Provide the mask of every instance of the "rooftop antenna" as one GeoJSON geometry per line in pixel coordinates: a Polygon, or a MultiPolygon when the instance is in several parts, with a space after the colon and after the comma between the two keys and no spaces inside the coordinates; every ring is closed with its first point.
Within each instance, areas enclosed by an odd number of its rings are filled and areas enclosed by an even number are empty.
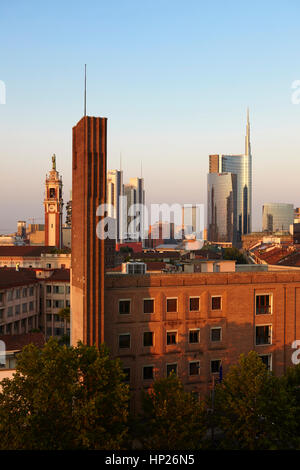
{"type": "Polygon", "coordinates": [[[85,65],[85,73],[84,88],[84,116],[86,116],[86,63],[85,65]]]}
{"type": "Polygon", "coordinates": [[[142,167],[142,160],[141,162],[141,180],[143,176],[142,167]]]}
{"type": "Polygon", "coordinates": [[[120,171],[122,171],[122,154],[120,151],[120,171]]]}

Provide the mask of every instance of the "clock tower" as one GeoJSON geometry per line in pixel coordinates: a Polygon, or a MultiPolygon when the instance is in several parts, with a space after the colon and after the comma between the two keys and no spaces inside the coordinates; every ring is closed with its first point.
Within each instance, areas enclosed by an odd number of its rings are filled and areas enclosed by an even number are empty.
{"type": "Polygon", "coordinates": [[[46,174],[44,208],[45,206],[45,246],[54,246],[58,248],[62,248],[62,217],[63,213],[62,184],[62,178],[56,170],[56,157],[54,153],[52,157],[52,169],[47,176],[46,174]]]}

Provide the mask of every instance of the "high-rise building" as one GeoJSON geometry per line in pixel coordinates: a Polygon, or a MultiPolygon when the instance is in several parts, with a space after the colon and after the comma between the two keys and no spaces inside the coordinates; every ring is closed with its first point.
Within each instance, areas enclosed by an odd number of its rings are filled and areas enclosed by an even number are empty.
{"type": "Polygon", "coordinates": [[[237,201],[236,208],[237,212],[236,216],[237,224],[237,240],[240,241],[243,234],[251,233],[252,219],[252,159],[250,139],[250,131],[249,110],[247,113],[247,119],[245,143],[245,153],[238,155],[209,155],[209,173],[233,173],[237,175],[237,201]]]}
{"type": "Polygon", "coordinates": [[[107,150],[107,118],[84,116],[73,129],[73,161],[72,184],[72,252],[71,297],[71,343],[76,344],[79,339],[86,344],[99,346],[104,340],[104,282],[105,260],[105,241],[103,237],[97,235],[97,226],[102,216],[97,216],[97,210],[100,205],[104,205],[106,201],[106,172],[107,150]]]}
{"type": "Polygon", "coordinates": [[[52,155],[52,168],[48,176],[46,174],[44,207],[45,209],[45,246],[54,246],[58,248],[62,248],[62,219],[63,213],[62,182],[62,178],[56,168],[56,156],[52,155]]]}
{"type": "Polygon", "coordinates": [[[124,194],[126,198],[127,202],[127,208],[125,208],[126,213],[128,214],[127,219],[127,238],[131,239],[135,239],[141,241],[144,236],[145,221],[144,218],[145,193],[144,186],[144,179],[136,177],[134,178],[130,178],[129,184],[124,185],[124,194]],[[134,214],[128,212],[132,206],[136,206],[136,210],[134,214]]]}
{"type": "Polygon", "coordinates": [[[123,203],[124,192],[123,177],[123,172],[120,170],[109,170],[107,176],[107,191],[108,217],[114,218],[116,225],[116,241],[122,241],[124,236],[124,228],[125,217],[123,203]]]}
{"type": "Polygon", "coordinates": [[[290,231],[290,225],[292,225],[294,220],[294,208],[293,204],[279,203],[264,203],[262,210],[262,230],[270,232],[285,231],[290,231]]]}
{"type": "Polygon", "coordinates": [[[237,175],[233,173],[209,173],[207,178],[208,194],[207,214],[208,220],[208,240],[216,242],[230,242],[235,244],[237,240],[237,175]]]}

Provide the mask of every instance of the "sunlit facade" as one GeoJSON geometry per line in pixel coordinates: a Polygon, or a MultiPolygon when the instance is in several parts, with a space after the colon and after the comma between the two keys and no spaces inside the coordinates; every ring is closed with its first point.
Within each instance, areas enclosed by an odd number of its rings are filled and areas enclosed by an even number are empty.
{"type": "Polygon", "coordinates": [[[262,230],[270,232],[285,231],[289,231],[291,223],[293,225],[294,215],[294,208],[293,204],[281,203],[267,203],[263,205],[262,212],[262,230]]]}

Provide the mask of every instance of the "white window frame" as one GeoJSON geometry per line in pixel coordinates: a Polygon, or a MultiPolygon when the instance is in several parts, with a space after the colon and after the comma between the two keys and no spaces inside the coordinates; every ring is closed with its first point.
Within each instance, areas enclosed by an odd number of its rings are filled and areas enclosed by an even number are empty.
{"type": "Polygon", "coordinates": [[[201,368],[200,360],[195,360],[193,361],[189,361],[189,375],[190,377],[199,376],[200,374],[200,366],[201,368]],[[198,364],[198,373],[196,374],[190,374],[190,364],[198,364]]]}
{"type": "Polygon", "coordinates": [[[211,311],[218,311],[222,310],[222,304],[223,302],[222,295],[211,295],[211,311]],[[214,298],[220,298],[221,300],[220,305],[220,309],[213,309],[212,306],[212,299],[214,298]]]}
{"type": "Polygon", "coordinates": [[[127,349],[131,349],[131,334],[130,332],[126,332],[124,333],[119,333],[118,336],[118,349],[121,350],[127,349]],[[119,342],[120,336],[125,336],[129,335],[129,339],[130,339],[129,343],[129,347],[123,348],[120,347],[120,340],[119,342]]]}
{"type": "Polygon", "coordinates": [[[218,343],[222,341],[222,335],[223,331],[222,333],[222,327],[220,326],[212,326],[210,329],[210,341],[213,343],[218,343]],[[212,332],[213,328],[214,330],[218,329],[221,330],[220,333],[220,340],[213,340],[212,337],[212,332]]]}
{"type": "Polygon", "coordinates": [[[272,353],[269,353],[265,354],[259,354],[259,357],[264,356],[269,356],[270,358],[270,366],[268,370],[271,371],[272,371],[273,361],[272,353]]]}
{"type": "Polygon", "coordinates": [[[151,330],[145,330],[143,331],[142,340],[142,346],[143,348],[147,348],[154,347],[155,345],[155,332],[151,330]],[[147,333],[152,333],[153,344],[150,346],[145,346],[144,343],[144,334],[147,333]]]}
{"type": "Polygon", "coordinates": [[[265,315],[272,315],[273,313],[273,292],[255,292],[255,314],[256,316],[265,315]],[[256,300],[257,296],[267,296],[265,295],[269,295],[271,300],[270,304],[271,308],[271,312],[269,313],[261,314],[257,314],[256,309],[256,300]]]}
{"type": "Polygon", "coordinates": [[[155,298],[144,298],[142,299],[143,303],[143,314],[146,315],[153,315],[155,312],[155,298]],[[144,312],[144,301],[147,300],[153,300],[153,311],[152,313],[148,313],[144,312]]]}
{"type": "Polygon", "coordinates": [[[189,296],[189,312],[200,312],[201,308],[201,301],[200,296],[189,296]],[[190,310],[190,299],[199,299],[199,306],[198,310],[190,310]]]}
{"type": "Polygon", "coordinates": [[[273,325],[269,323],[265,323],[263,324],[255,324],[255,346],[259,347],[262,346],[271,346],[273,343],[273,325]],[[270,343],[258,344],[256,342],[256,328],[258,327],[262,327],[264,326],[269,326],[271,328],[270,337],[270,343]]]}
{"type": "Polygon", "coordinates": [[[178,364],[177,362],[173,362],[171,363],[166,363],[166,376],[167,378],[170,374],[168,376],[168,370],[167,372],[168,366],[172,366],[176,365],[176,374],[175,374],[178,378],[178,364]]]}
{"type": "Polygon", "coordinates": [[[167,297],[166,300],[166,313],[178,313],[178,297],[167,297]],[[168,312],[167,305],[168,301],[167,303],[168,300],[176,300],[176,311],[168,312]]]}
{"type": "Polygon", "coordinates": [[[118,315],[122,315],[120,316],[126,315],[130,315],[131,313],[131,309],[132,303],[131,298],[120,298],[122,299],[118,299],[118,315]],[[120,302],[123,301],[129,301],[129,313],[120,313],[120,302]]]}
{"type": "Polygon", "coordinates": [[[200,328],[189,328],[188,333],[188,344],[199,344],[200,342],[200,328]],[[197,331],[198,333],[198,342],[190,342],[190,332],[192,331],[197,331]]]}
{"type": "Polygon", "coordinates": [[[166,333],[166,346],[173,346],[178,344],[178,330],[167,330],[166,333]],[[176,343],[174,343],[168,344],[167,340],[168,334],[169,333],[176,333],[176,343]]]}

